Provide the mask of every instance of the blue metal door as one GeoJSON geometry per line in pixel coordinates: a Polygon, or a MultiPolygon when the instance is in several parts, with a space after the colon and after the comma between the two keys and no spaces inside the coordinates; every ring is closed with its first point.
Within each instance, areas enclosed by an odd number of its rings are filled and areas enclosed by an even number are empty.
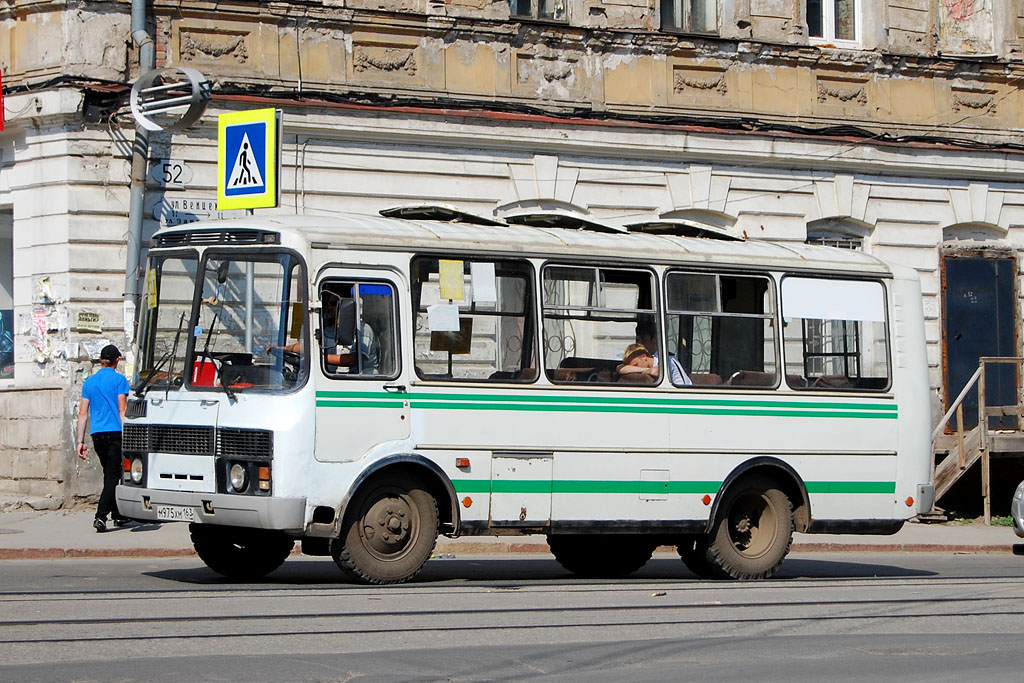
{"type": "MultiPolygon", "coordinates": [[[[979,358],[983,356],[1016,356],[1016,332],[1014,300],[1016,264],[1012,257],[989,258],[978,256],[944,255],[943,260],[943,323],[945,404],[947,408],[956,398],[978,367],[979,358]]],[[[987,406],[1015,405],[1017,394],[1017,366],[1000,364],[989,367],[985,377],[987,406]]],[[[964,401],[964,427],[975,427],[978,422],[978,408],[977,391],[971,391],[964,401]]],[[[990,428],[1015,427],[1016,421],[1014,417],[991,418],[990,428]]],[[[955,427],[955,416],[949,424],[955,427]]]]}

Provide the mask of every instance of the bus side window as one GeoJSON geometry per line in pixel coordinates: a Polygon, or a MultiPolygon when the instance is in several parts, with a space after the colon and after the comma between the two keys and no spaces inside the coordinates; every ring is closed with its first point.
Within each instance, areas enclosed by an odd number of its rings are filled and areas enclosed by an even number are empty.
{"type": "Polygon", "coordinates": [[[695,386],[712,387],[723,386],[753,388],[774,387],[778,382],[773,296],[773,289],[768,278],[762,276],[707,273],[671,272],[666,276],[667,330],[669,352],[678,358],[695,386]]]}
{"type": "Polygon", "coordinates": [[[890,375],[884,286],[879,281],[834,279],[788,276],[782,280],[782,305],[784,349],[786,361],[787,380],[794,389],[846,391],[887,389],[890,383],[890,375]]]}
{"type": "Polygon", "coordinates": [[[377,282],[330,282],[321,292],[322,309],[319,334],[322,364],[325,374],[336,377],[365,377],[394,378],[398,373],[396,346],[396,312],[394,290],[390,284],[377,282]]]}
{"type": "Polygon", "coordinates": [[[446,259],[416,255],[411,263],[414,322],[414,354],[416,375],[427,380],[494,382],[528,382],[536,379],[535,327],[533,311],[533,270],[527,261],[516,259],[499,260],[469,257],[446,259]]]}
{"type": "Polygon", "coordinates": [[[648,351],[657,355],[656,343],[660,336],[654,293],[654,277],[649,270],[552,264],[543,269],[543,337],[545,371],[550,381],[557,383],[620,383],[624,385],[647,386],[659,383],[665,373],[663,369],[645,377],[624,378],[620,371],[625,350],[640,340],[641,330],[646,330],[648,351]]]}

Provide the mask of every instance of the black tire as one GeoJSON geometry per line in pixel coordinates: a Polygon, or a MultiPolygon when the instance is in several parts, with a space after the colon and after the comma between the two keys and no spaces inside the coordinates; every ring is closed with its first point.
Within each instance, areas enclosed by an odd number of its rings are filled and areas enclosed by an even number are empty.
{"type": "Polygon", "coordinates": [[[228,578],[238,580],[252,580],[260,578],[280,567],[292,551],[294,539],[279,531],[191,523],[189,527],[191,539],[196,553],[210,569],[228,578]]]}
{"type": "Polygon", "coordinates": [[[700,579],[724,579],[729,577],[711,564],[708,559],[708,541],[705,535],[695,535],[686,537],[677,547],[677,551],[686,568],[700,579]]]}
{"type": "Polygon", "coordinates": [[[789,551],[793,533],[792,502],[771,478],[750,475],[733,484],[725,493],[717,512],[715,523],[709,535],[706,557],[711,571],[733,579],[747,580],[767,578],[779,568],[789,551]]]}
{"type": "Polygon", "coordinates": [[[549,535],[547,540],[550,550],[559,564],[572,573],[585,577],[600,578],[615,578],[628,575],[642,568],[651,557],[657,545],[656,541],[640,536],[594,535],[549,535]]]}
{"type": "Polygon", "coordinates": [[[346,576],[360,582],[370,584],[393,584],[407,581],[417,574],[430,557],[436,542],[438,531],[437,502],[418,479],[381,476],[372,479],[361,486],[346,509],[340,537],[332,541],[331,553],[337,565],[346,576]]]}

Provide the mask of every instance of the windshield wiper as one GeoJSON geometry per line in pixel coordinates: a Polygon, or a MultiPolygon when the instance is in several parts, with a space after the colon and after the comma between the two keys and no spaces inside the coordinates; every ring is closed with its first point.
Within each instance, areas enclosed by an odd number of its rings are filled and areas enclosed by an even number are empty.
{"type": "Polygon", "coordinates": [[[167,374],[167,381],[165,389],[165,397],[166,399],[173,377],[173,370],[176,351],[180,338],[183,327],[185,312],[183,311],[180,316],[179,323],[172,346],[171,353],[170,363],[167,374]]]}
{"type": "Polygon", "coordinates": [[[147,376],[137,384],[133,391],[138,398],[144,398],[145,394],[149,387],[151,381],[154,376],[162,367],[171,356],[171,352],[167,351],[154,366],[147,376]]]}
{"type": "MultiPolygon", "coordinates": [[[[179,324],[172,349],[164,354],[149,373],[144,380],[140,381],[134,389],[135,396],[143,398],[149,387],[152,379],[168,360],[174,356],[180,336],[184,319],[184,311],[179,320],[179,324]]],[[[170,380],[170,373],[168,373],[168,383],[170,380]]]]}

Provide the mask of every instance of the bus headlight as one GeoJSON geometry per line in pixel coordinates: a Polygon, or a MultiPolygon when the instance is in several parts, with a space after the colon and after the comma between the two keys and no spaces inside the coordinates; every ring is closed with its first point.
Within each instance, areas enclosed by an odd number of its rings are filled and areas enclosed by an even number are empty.
{"type": "Polygon", "coordinates": [[[238,463],[234,463],[229,470],[229,481],[234,491],[239,492],[244,492],[248,485],[248,473],[246,467],[238,463]]]}
{"type": "Polygon", "coordinates": [[[143,462],[141,457],[136,457],[131,460],[130,471],[131,481],[137,485],[142,483],[144,472],[143,462]]]}

